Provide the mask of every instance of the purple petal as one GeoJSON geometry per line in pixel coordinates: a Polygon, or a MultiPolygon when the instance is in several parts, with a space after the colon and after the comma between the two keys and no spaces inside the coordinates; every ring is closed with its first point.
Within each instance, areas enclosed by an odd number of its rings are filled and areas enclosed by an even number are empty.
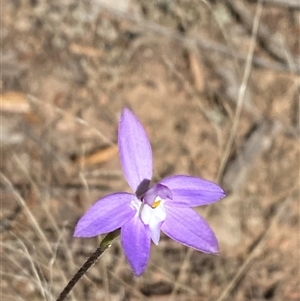
{"type": "Polygon", "coordinates": [[[117,229],[121,227],[136,214],[136,209],[131,205],[131,201],[136,197],[134,195],[127,193],[116,193],[107,196],[99,200],[93,205],[90,208],[77,223],[74,234],[75,237],[91,237],[99,235],[104,233],[108,233],[117,229]]]}
{"type": "Polygon", "coordinates": [[[145,131],[143,127],[136,117],[129,109],[125,108],[122,113],[121,119],[119,124],[118,139],[119,150],[120,158],[124,174],[127,181],[130,186],[135,193],[142,181],[147,180],[151,180],[152,176],[152,152],[150,143],[145,131]]]}
{"type": "Polygon", "coordinates": [[[147,265],[149,259],[150,253],[150,244],[151,246],[150,234],[147,226],[145,226],[139,217],[135,216],[121,228],[121,242],[124,249],[125,254],[133,270],[135,275],[139,276],[143,273],[147,265]]]}
{"type": "Polygon", "coordinates": [[[173,200],[168,200],[168,203],[172,201],[172,206],[189,207],[199,206],[204,205],[210,204],[215,202],[226,196],[226,195],[223,189],[215,183],[199,178],[181,175],[176,175],[163,179],[160,183],[168,187],[172,192],[173,196],[173,200]]]}
{"type": "Polygon", "coordinates": [[[218,253],[218,242],[212,230],[205,220],[196,213],[193,209],[189,208],[182,208],[166,206],[167,216],[162,226],[161,230],[168,236],[174,240],[179,242],[185,245],[193,248],[199,251],[206,253],[218,253]]]}

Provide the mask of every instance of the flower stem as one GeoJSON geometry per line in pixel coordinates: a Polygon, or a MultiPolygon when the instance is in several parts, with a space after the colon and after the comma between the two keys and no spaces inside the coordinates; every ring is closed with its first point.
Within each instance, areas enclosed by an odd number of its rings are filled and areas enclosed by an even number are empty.
{"type": "Polygon", "coordinates": [[[61,301],[65,300],[65,299],[76,284],[84,275],[93,264],[95,264],[98,259],[112,244],[114,240],[118,237],[120,233],[120,229],[118,229],[106,235],[102,241],[101,241],[100,245],[94,252],[81,267],[75,274],[69,282],[64,288],[56,301],[61,301]]]}

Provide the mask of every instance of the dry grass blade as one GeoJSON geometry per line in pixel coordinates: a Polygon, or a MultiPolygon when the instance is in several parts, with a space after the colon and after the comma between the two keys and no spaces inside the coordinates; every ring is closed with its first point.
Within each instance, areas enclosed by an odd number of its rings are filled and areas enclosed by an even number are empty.
{"type": "MultiPolygon", "coordinates": [[[[243,62],[247,61],[247,56],[224,45],[219,43],[213,42],[209,40],[204,38],[198,39],[187,37],[183,35],[178,32],[168,28],[161,25],[138,17],[110,7],[102,3],[99,3],[99,6],[104,10],[118,17],[134,22],[150,31],[154,32],[165,37],[171,38],[179,42],[188,47],[192,45],[197,45],[200,49],[208,51],[219,53],[227,57],[233,58],[239,61],[243,62]]],[[[260,57],[253,56],[253,65],[258,67],[277,70],[278,71],[286,71],[291,72],[290,68],[286,64],[270,62],[270,61],[260,57]]],[[[297,73],[300,73],[300,66],[297,66],[297,73]]]]}
{"type": "MultiPolygon", "coordinates": [[[[42,202],[40,202],[41,207],[51,225],[52,228],[55,232],[58,238],[58,242],[62,244],[65,255],[68,261],[68,263],[70,267],[74,267],[73,254],[67,245],[66,241],[65,240],[65,233],[64,229],[63,232],[58,226],[56,221],[55,221],[53,216],[42,202]]],[[[41,200],[43,196],[42,196],[37,185],[32,179],[19,157],[13,154],[12,158],[16,165],[18,169],[30,184],[39,200],[41,200]]],[[[50,267],[51,265],[51,261],[53,265],[55,258],[56,254],[53,250],[52,253],[52,258],[50,261],[50,267]]],[[[61,275],[65,282],[66,282],[66,278],[62,272],[61,275]]]]}
{"type": "Polygon", "coordinates": [[[247,178],[251,168],[255,165],[255,161],[264,153],[270,148],[272,140],[281,132],[282,126],[280,123],[274,124],[267,120],[262,120],[254,129],[249,136],[247,140],[244,144],[242,149],[238,152],[236,156],[227,166],[222,179],[222,185],[226,190],[232,193],[237,193],[245,188],[244,186],[247,182],[247,178]]]}
{"type": "Polygon", "coordinates": [[[51,112],[60,116],[63,116],[68,117],[78,124],[85,126],[89,128],[95,132],[103,142],[109,145],[114,145],[113,141],[112,141],[101,132],[97,129],[89,124],[88,122],[81,118],[72,115],[68,112],[56,106],[49,103],[45,103],[38,99],[32,95],[28,95],[27,98],[28,96],[29,101],[38,106],[44,107],[44,110],[51,112]]]}
{"type": "Polygon", "coordinates": [[[39,276],[38,268],[40,264],[33,257],[29,252],[23,242],[19,239],[18,239],[22,248],[21,250],[14,246],[8,244],[4,244],[3,247],[7,250],[6,254],[6,258],[11,264],[14,268],[15,267],[19,272],[17,276],[16,273],[8,273],[2,270],[0,274],[11,277],[13,279],[23,279],[30,280],[30,284],[33,285],[36,290],[42,295],[44,300],[51,300],[53,296],[45,284],[44,279],[41,279],[40,274],[39,276]],[[29,262],[33,276],[29,271],[29,269],[25,268],[20,262],[20,258],[25,259],[29,262]],[[18,258],[18,260],[15,259],[18,258]]]}
{"type": "MultiPolygon", "coordinates": [[[[257,39],[262,46],[269,54],[271,56],[277,60],[284,63],[289,65],[289,63],[284,52],[284,49],[276,37],[272,32],[271,29],[264,24],[260,24],[259,28],[257,28],[257,39]]],[[[231,10],[237,15],[248,31],[250,31],[252,27],[253,19],[252,15],[248,8],[244,5],[242,1],[230,0],[226,0],[231,10]]]]}
{"type": "Polygon", "coordinates": [[[193,249],[189,248],[182,264],[180,269],[179,274],[174,284],[172,292],[170,295],[169,299],[170,301],[175,300],[175,296],[178,290],[181,286],[180,284],[185,273],[184,273],[187,268],[188,268],[191,257],[193,253],[193,249]]]}
{"type": "MultiPolygon", "coordinates": [[[[263,4],[266,6],[275,6],[285,8],[292,10],[300,10],[300,4],[299,0],[264,0],[263,4]]],[[[256,2],[255,0],[251,0],[251,2],[256,2]]]]}
{"type": "Polygon", "coordinates": [[[139,298],[136,300],[145,301],[151,301],[151,299],[147,297],[143,294],[136,288],[124,281],[117,275],[113,272],[112,271],[108,271],[109,273],[115,281],[117,281],[118,284],[123,286],[126,290],[127,291],[131,293],[131,294],[137,298],[139,298]]]}
{"type": "Polygon", "coordinates": [[[49,295],[51,293],[46,291],[46,287],[41,278],[37,270],[36,265],[33,260],[33,259],[26,246],[20,238],[16,237],[23,250],[24,256],[29,262],[37,284],[37,287],[39,291],[45,300],[47,300],[47,295],[49,295]]]}
{"type": "Polygon", "coordinates": [[[218,174],[218,181],[222,178],[224,170],[231,152],[232,146],[233,146],[237,131],[242,110],[243,106],[244,99],[247,86],[250,75],[252,63],[253,55],[256,44],[256,40],[260,19],[262,12],[262,1],[260,1],[257,6],[257,8],[253,26],[252,33],[251,43],[242,80],[239,90],[237,105],[235,113],[232,127],[228,141],[225,148],[224,153],[222,157],[218,174]]]}
{"type": "Polygon", "coordinates": [[[51,255],[52,253],[52,249],[49,243],[47,238],[44,233],[31,211],[26,204],[24,200],[14,187],[10,180],[1,172],[0,171],[0,175],[3,182],[9,190],[10,190],[22,209],[23,209],[28,219],[38,235],[45,245],[47,250],[51,255]]]}
{"type": "Polygon", "coordinates": [[[231,281],[223,291],[219,298],[215,301],[225,301],[229,296],[232,291],[236,286],[239,281],[244,275],[249,268],[253,261],[261,254],[264,249],[272,231],[277,223],[279,222],[283,215],[288,205],[292,200],[292,196],[288,196],[282,203],[279,208],[269,227],[267,229],[262,237],[258,243],[249,255],[245,261],[242,265],[239,270],[231,281]]]}

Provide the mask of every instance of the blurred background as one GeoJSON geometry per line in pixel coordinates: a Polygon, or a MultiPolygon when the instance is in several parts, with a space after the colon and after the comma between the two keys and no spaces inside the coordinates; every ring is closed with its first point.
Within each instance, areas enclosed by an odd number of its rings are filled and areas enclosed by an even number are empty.
{"type": "Polygon", "coordinates": [[[173,174],[188,174],[219,182],[228,193],[228,197],[210,207],[195,209],[205,217],[216,233],[220,244],[220,256],[212,256],[191,250],[163,236],[159,246],[153,246],[149,265],[143,277],[134,277],[118,241],[109,249],[78,284],[68,300],[118,301],[135,300],[223,301],[228,300],[299,300],[299,70],[300,5],[297,0],[266,0],[262,3],[252,0],[201,1],[197,0],[110,0],[52,0],[11,0],[2,2],[1,55],[1,263],[1,292],[3,301],[54,300],[72,276],[98,246],[101,238],[83,239],[72,238],[74,225],[91,204],[108,193],[130,190],[121,172],[116,141],[118,120],[123,107],[130,107],[143,123],[152,143],[154,158],[154,181],[173,174]]]}

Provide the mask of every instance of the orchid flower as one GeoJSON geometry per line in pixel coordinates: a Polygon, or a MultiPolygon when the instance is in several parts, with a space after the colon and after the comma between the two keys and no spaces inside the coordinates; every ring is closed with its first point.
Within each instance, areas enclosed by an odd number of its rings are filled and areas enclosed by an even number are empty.
{"type": "Polygon", "coordinates": [[[79,220],[75,229],[74,237],[92,237],[113,231],[121,228],[121,243],[128,261],[136,275],[142,275],[148,263],[150,254],[151,240],[157,245],[160,239],[160,231],[164,232],[170,238],[184,245],[206,253],[218,254],[218,242],[214,233],[205,220],[196,213],[192,207],[211,204],[219,200],[225,196],[223,189],[214,183],[203,179],[184,175],[178,175],[167,177],[151,187],[150,183],[152,176],[152,152],[149,140],[143,127],[137,118],[129,109],[125,108],[122,113],[118,133],[119,155],[125,177],[129,185],[134,193],[119,192],[108,195],[96,202],[79,220]]]}

